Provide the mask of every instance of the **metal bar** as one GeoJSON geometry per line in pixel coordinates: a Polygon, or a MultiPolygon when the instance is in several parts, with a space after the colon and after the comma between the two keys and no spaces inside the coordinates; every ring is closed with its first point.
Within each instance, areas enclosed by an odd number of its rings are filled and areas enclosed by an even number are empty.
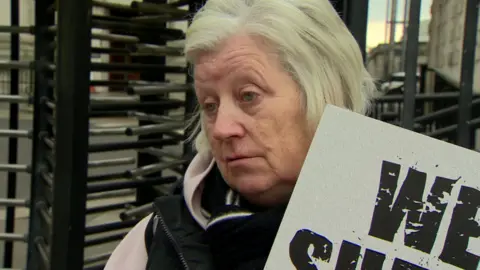
{"type": "MultiPolygon", "coordinates": [[[[25,199],[19,199],[11,198],[13,199],[6,198],[8,199],[2,198],[0,198],[0,206],[13,207],[26,207],[29,205],[29,201],[25,199]]],[[[10,265],[9,267],[11,267],[10,265]]]]}
{"type": "Polygon", "coordinates": [[[145,125],[137,127],[130,127],[126,129],[126,135],[131,136],[145,135],[159,133],[163,133],[169,131],[171,131],[177,129],[184,128],[185,124],[183,122],[177,123],[179,122],[167,122],[169,123],[159,124],[149,125],[145,125]]]}
{"type": "Polygon", "coordinates": [[[55,103],[51,101],[45,100],[45,102],[44,102],[47,107],[52,110],[55,110],[56,109],[56,105],[55,103]]]}
{"type": "MultiPolygon", "coordinates": [[[[7,174],[7,199],[12,199],[16,197],[17,187],[17,174],[15,170],[9,170],[7,174]]],[[[9,130],[18,130],[19,126],[19,107],[18,103],[9,103],[9,130]]],[[[8,163],[15,164],[18,162],[18,138],[13,136],[8,138],[8,163]]],[[[19,48],[20,46],[19,33],[12,32],[10,39],[10,61],[15,62],[19,60],[19,48]]],[[[10,0],[10,27],[19,27],[19,22],[20,11],[19,6],[19,0],[10,0]]],[[[13,233],[15,230],[15,207],[6,207],[5,233],[13,233]]],[[[10,69],[10,95],[15,96],[19,94],[19,73],[18,69],[10,69]]],[[[4,245],[4,250],[3,267],[8,268],[12,267],[13,263],[13,243],[7,241],[4,245]]],[[[0,171],[2,166],[0,165],[0,171]]]]}
{"type": "Polygon", "coordinates": [[[86,188],[88,153],[88,134],[89,120],[88,115],[90,70],[91,60],[90,50],[91,46],[91,0],[80,1],[76,0],[57,1],[58,13],[58,46],[56,76],[57,81],[56,88],[57,96],[56,119],[55,157],[54,188],[52,212],[53,226],[52,230],[55,234],[51,241],[50,256],[51,270],[75,269],[83,269],[84,250],[83,246],[84,238],[86,198],[86,188]]]}
{"type": "Polygon", "coordinates": [[[183,143],[185,139],[184,132],[184,130],[183,129],[179,130],[178,129],[174,131],[168,131],[163,134],[169,138],[171,138],[183,143]]]}
{"type": "Polygon", "coordinates": [[[480,118],[473,118],[475,119],[471,119],[469,122],[470,127],[476,129],[480,127],[480,118]]]}
{"type": "Polygon", "coordinates": [[[17,95],[0,95],[0,102],[17,103],[29,103],[30,101],[29,97],[17,95]]]}
{"type": "Polygon", "coordinates": [[[85,235],[89,235],[107,232],[110,231],[118,230],[132,227],[137,224],[140,220],[130,220],[126,221],[119,221],[108,223],[98,225],[90,226],[85,228],[85,235]]]}
{"type": "MultiPolygon", "coordinates": [[[[47,253],[44,247],[45,242],[42,235],[45,230],[40,213],[36,211],[38,203],[47,201],[49,203],[53,202],[51,188],[47,187],[42,175],[49,173],[45,171],[47,167],[44,157],[45,153],[49,151],[44,142],[43,138],[51,134],[51,129],[45,116],[49,114],[49,110],[45,103],[45,99],[49,100],[53,100],[53,92],[49,80],[53,80],[53,73],[45,69],[34,69],[34,91],[33,106],[34,110],[32,144],[32,152],[31,161],[32,167],[30,197],[30,213],[28,230],[29,234],[26,267],[28,269],[36,269],[42,264],[46,269],[50,266],[47,253]]],[[[34,50],[35,62],[44,61],[54,63],[53,51],[50,46],[54,39],[54,36],[48,33],[47,28],[55,23],[54,13],[48,12],[50,6],[54,4],[54,0],[45,0],[41,1],[35,1],[35,46],[34,50]]]]}
{"type": "MultiPolygon", "coordinates": [[[[94,39],[109,41],[113,41],[127,43],[138,43],[139,41],[138,37],[126,35],[113,34],[107,33],[92,32],[91,34],[91,38],[94,39]]],[[[48,30],[53,33],[57,32],[57,26],[56,25],[48,27],[48,30]]],[[[56,44],[54,47],[58,47],[56,44]]]]}
{"type": "Polygon", "coordinates": [[[131,112],[127,112],[128,116],[135,117],[139,120],[145,121],[149,121],[161,123],[168,122],[177,122],[182,121],[184,116],[180,115],[165,115],[147,114],[139,112],[133,111],[129,111],[131,112]]]}
{"type": "Polygon", "coordinates": [[[161,185],[176,182],[177,178],[178,177],[171,176],[167,177],[157,177],[141,178],[133,180],[119,180],[113,181],[106,183],[88,183],[88,193],[93,193],[109,191],[115,190],[136,188],[148,186],[161,185]]]}
{"type": "Polygon", "coordinates": [[[138,99],[134,97],[118,96],[94,96],[90,97],[91,104],[105,103],[124,104],[128,104],[133,102],[138,103],[139,101],[138,99]]]}
{"type": "Polygon", "coordinates": [[[23,234],[7,233],[0,233],[0,241],[13,242],[26,242],[27,240],[27,236],[23,234]]]}
{"type": "Polygon", "coordinates": [[[48,187],[53,187],[53,174],[49,172],[42,172],[41,175],[42,179],[47,183],[48,187]]]}
{"type": "Polygon", "coordinates": [[[179,7],[191,4],[193,2],[190,0],[180,0],[176,1],[173,1],[169,3],[168,4],[168,5],[176,7],[179,7]]]}
{"type": "MultiPolygon", "coordinates": [[[[433,137],[437,137],[442,135],[446,135],[454,132],[458,130],[458,124],[454,124],[452,125],[437,129],[431,132],[426,133],[425,135],[433,137]]],[[[480,124],[480,118],[477,118],[470,120],[466,123],[468,124],[470,128],[478,128],[480,124]]]]}
{"type": "Polygon", "coordinates": [[[151,174],[162,171],[166,169],[172,168],[183,164],[186,161],[168,161],[170,162],[165,162],[156,164],[152,164],[144,166],[129,170],[128,169],[126,173],[128,177],[132,178],[136,178],[140,176],[143,176],[151,174]]]}
{"type": "Polygon", "coordinates": [[[89,112],[89,116],[90,118],[103,117],[126,117],[127,115],[127,111],[118,109],[120,110],[101,110],[91,111],[89,112]]]}
{"type": "MultiPolygon", "coordinates": [[[[458,98],[459,96],[459,92],[442,92],[440,93],[415,94],[415,100],[418,101],[430,101],[449,100],[453,100],[458,98]]],[[[386,95],[388,96],[383,96],[375,98],[375,102],[399,102],[403,101],[404,97],[403,95],[386,95]]],[[[480,95],[476,95],[473,97],[477,98],[480,98],[480,95]]]]}
{"type": "Polygon", "coordinates": [[[170,66],[155,64],[142,64],[130,63],[126,64],[120,63],[91,63],[91,71],[101,72],[124,71],[122,72],[135,71],[147,71],[145,70],[158,72],[177,73],[185,73],[185,67],[175,66],[170,66]]]}
{"type": "Polygon", "coordinates": [[[129,5],[120,4],[114,3],[105,2],[93,0],[92,3],[93,6],[96,6],[109,9],[114,9],[122,11],[133,12],[137,11],[136,10],[131,8],[129,5]]]}
{"type": "Polygon", "coordinates": [[[346,3],[346,10],[347,8],[346,17],[346,24],[352,34],[356,40],[360,48],[364,62],[366,61],[366,38],[367,28],[368,14],[369,0],[347,0],[346,3]]]}
{"type": "MultiPolygon", "coordinates": [[[[111,255],[111,253],[104,253],[102,254],[96,255],[89,257],[85,258],[84,263],[84,265],[100,262],[108,260],[108,259],[111,255]]],[[[101,267],[100,270],[102,269],[101,267]]]]}
{"type": "Polygon", "coordinates": [[[410,5],[408,4],[412,1],[408,0],[404,0],[404,7],[403,22],[403,26],[402,33],[404,33],[404,36],[402,44],[402,51],[401,62],[401,66],[405,67],[406,59],[407,53],[406,55],[407,49],[407,25],[408,25],[407,21],[408,21],[407,17],[409,14],[408,9],[409,11],[410,5]]]}
{"type": "Polygon", "coordinates": [[[393,67],[394,69],[395,41],[396,33],[397,9],[398,5],[397,0],[391,0],[391,10],[389,26],[390,26],[389,46],[388,47],[388,64],[387,75],[389,75],[394,72],[393,67]]]}
{"type": "Polygon", "coordinates": [[[48,146],[51,149],[53,149],[51,150],[55,149],[55,142],[52,138],[46,137],[41,138],[43,139],[43,141],[47,147],[48,146]]]}
{"type": "Polygon", "coordinates": [[[47,224],[47,228],[51,230],[52,226],[53,223],[51,214],[48,212],[48,208],[45,202],[39,202],[37,205],[37,211],[39,212],[40,216],[45,223],[47,224]]]}
{"type": "Polygon", "coordinates": [[[411,1],[409,12],[409,20],[407,32],[407,43],[405,65],[405,72],[404,93],[402,123],[402,127],[411,130],[413,129],[415,113],[415,96],[417,88],[417,77],[416,75],[417,71],[418,49],[419,27],[421,0],[411,1]]]}
{"type": "Polygon", "coordinates": [[[444,135],[446,135],[453,132],[457,130],[458,126],[459,125],[455,125],[457,124],[453,125],[437,129],[431,132],[428,132],[424,134],[428,136],[431,137],[438,137],[444,135]]]}
{"type": "Polygon", "coordinates": [[[131,6],[132,8],[137,9],[140,13],[149,14],[172,14],[179,15],[188,16],[188,11],[175,8],[171,5],[167,4],[162,4],[146,2],[132,1],[131,6]]]}
{"type": "Polygon", "coordinates": [[[89,133],[90,136],[100,136],[119,135],[125,135],[126,133],[126,127],[118,127],[116,128],[90,128],[89,133]]]}
{"type": "Polygon", "coordinates": [[[102,167],[115,166],[126,165],[135,164],[136,160],[135,158],[129,157],[127,158],[123,158],[111,159],[103,160],[89,161],[88,163],[88,167],[91,168],[97,168],[102,167]]]}
{"type": "Polygon", "coordinates": [[[465,8],[465,17],[463,43],[462,56],[462,63],[460,79],[460,95],[458,101],[459,106],[458,117],[457,145],[467,148],[472,148],[474,144],[472,138],[471,129],[468,124],[468,122],[471,118],[471,105],[473,93],[473,88],[475,65],[475,61],[476,39],[478,23],[478,14],[479,4],[478,0],[467,0],[465,8]]]}
{"type": "Polygon", "coordinates": [[[177,109],[183,106],[184,102],[180,100],[175,100],[171,99],[169,100],[162,100],[141,102],[137,101],[117,103],[104,103],[102,104],[98,103],[94,103],[90,104],[90,108],[92,112],[96,112],[98,113],[102,111],[124,111],[148,109],[157,108],[161,108],[165,110],[177,109]]]}
{"type": "MultiPolygon", "coordinates": [[[[21,69],[32,69],[33,65],[31,61],[24,61],[12,60],[10,61],[0,61],[0,70],[4,70],[21,69]]],[[[16,34],[11,34],[14,35],[16,34]]]]}
{"type": "Polygon", "coordinates": [[[162,46],[153,44],[136,44],[134,48],[134,52],[136,53],[143,54],[149,54],[157,56],[182,56],[183,54],[183,48],[177,47],[162,46]]]}
{"type": "MultiPolygon", "coordinates": [[[[418,123],[429,121],[436,120],[449,114],[458,112],[459,105],[454,105],[449,107],[438,110],[434,112],[417,117],[414,121],[418,123]]],[[[480,99],[474,99],[471,104],[472,108],[473,108],[478,105],[480,105],[480,99]]]]}
{"type": "Polygon", "coordinates": [[[152,15],[133,17],[129,20],[132,22],[143,24],[152,24],[170,22],[177,21],[181,21],[185,20],[185,16],[183,15],[162,14],[158,15],[152,15]]]}
{"type": "Polygon", "coordinates": [[[128,86],[130,82],[127,80],[91,80],[90,82],[90,86],[103,86],[120,87],[126,87],[128,86]]]}
{"type": "Polygon", "coordinates": [[[125,173],[121,172],[122,173],[116,172],[114,173],[109,173],[96,175],[90,176],[89,174],[87,182],[88,181],[89,182],[105,181],[118,179],[123,178],[125,178],[125,173]]]}
{"type": "Polygon", "coordinates": [[[87,207],[86,214],[93,214],[102,213],[115,210],[124,209],[134,205],[135,202],[133,201],[128,201],[130,202],[125,202],[121,203],[113,204],[99,206],[88,208],[87,207]]]}
{"type": "Polygon", "coordinates": [[[176,159],[177,160],[182,159],[182,157],[178,156],[178,155],[167,152],[166,150],[153,147],[147,147],[149,148],[139,150],[139,152],[146,153],[156,156],[160,158],[164,158],[164,157],[176,159]]]}
{"type": "Polygon", "coordinates": [[[151,146],[163,146],[174,145],[180,142],[175,139],[147,139],[149,140],[135,141],[116,142],[112,143],[101,143],[93,144],[89,145],[88,149],[89,153],[105,152],[112,151],[139,149],[151,146]]]}
{"type": "MultiPolygon", "coordinates": [[[[0,26],[0,33],[22,34],[33,34],[34,30],[34,27],[32,26],[13,26],[15,25],[9,26],[2,26],[4,25],[0,26]]],[[[13,7],[15,7],[11,5],[11,9],[13,7]]],[[[13,18],[12,16],[11,19],[13,18]]]]}
{"type": "Polygon", "coordinates": [[[18,164],[0,164],[0,171],[11,172],[15,173],[16,172],[21,172],[30,173],[30,166],[26,165],[18,164]]]}
{"type": "Polygon", "coordinates": [[[131,55],[133,50],[117,48],[103,48],[94,47],[91,51],[92,54],[101,54],[118,55],[131,55]]]}
{"type": "Polygon", "coordinates": [[[183,92],[192,91],[192,85],[186,84],[181,85],[177,84],[166,83],[162,85],[140,86],[136,86],[128,87],[126,92],[130,95],[160,95],[170,93],[179,92],[183,92]]]}
{"type": "MultiPolygon", "coordinates": [[[[39,260],[41,261],[43,266],[45,269],[49,269],[50,267],[49,252],[44,239],[41,237],[34,239],[35,247],[35,248],[38,252],[40,256],[39,260]]],[[[37,264],[36,266],[37,268],[39,264],[37,264]]]]}
{"type": "Polygon", "coordinates": [[[0,137],[5,137],[24,138],[31,138],[31,136],[32,132],[27,130],[20,130],[14,129],[6,130],[0,129],[0,137]]]}
{"type": "Polygon", "coordinates": [[[104,14],[100,15],[93,14],[91,18],[93,20],[107,21],[114,22],[131,22],[131,20],[129,18],[121,16],[117,16],[107,15],[104,14]]]}
{"type": "Polygon", "coordinates": [[[134,36],[122,35],[115,34],[101,33],[92,33],[92,39],[95,39],[109,41],[113,41],[127,43],[138,43],[139,41],[139,39],[138,38],[134,36]]]}
{"type": "Polygon", "coordinates": [[[101,244],[107,243],[120,240],[124,238],[127,233],[125,232],[121,232],[115,234],[91,239],[87,239],[86,238],[84,247],[88,247],[101,244]]]}
{"type": "Polygon", "coordinates": [[[139,216],[145,216],[151,212],[153,211],[153,204],[151,203],[149,203],[144,205],[130,209],[124,211],[119,214],[121,220],[129,220],[133,218],[137,218],[139,216]]]}
{"type": "Polygon", "coordinates": [[[89,194],[87,195],[87,199],[88,201],[104,199],[113,198],[120,198],[128,196],[134,196],[135,194],[135,190],[131,189],[127,190],[115,191],[109,191],[101,193],[95,194],[89,194]]]}
{"type": "Polygon", "coordinates": [[[109,30],[119,30],[127,32],[131,32],[135,33],[142,32],[151,33],[153,32],[159,37],[166,40],[179,40],[185,38],[183,31],[176,29],[172,29],[161,27],[158,25],[153,25],[137,24],[129,22],[112,21],[102,20],[92,20],[92,27],[109,30]]]}

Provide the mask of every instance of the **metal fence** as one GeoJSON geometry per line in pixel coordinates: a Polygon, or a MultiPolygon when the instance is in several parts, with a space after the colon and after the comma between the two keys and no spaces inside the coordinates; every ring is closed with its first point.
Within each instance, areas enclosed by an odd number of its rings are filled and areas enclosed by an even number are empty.
{"type": "MultiPolygon", "coordinates": [[[[34,73],[30,70],[19,70],[19,79],[18,83],[19,87],[19,94],[23,96],[33,97],[34,83],[34,73]]],[[[10,71],[0,70],[0,95],[6,95],[10,93],[11,77],[10,71]]]]}
{"type": "MultiPolygon", "coordinates": [[[[186,18],[200,6],[196,1],[133,1],[131,5],[112,4],[98,1],[55,0],[36,0],[35,5],[35,27],[18,27],[19,0],[11,0],[12,18],[10,26],[0,26],[0,32],[12,34],[10,60],[0,64],[1,103],[9,105],[10,115],[8,127],[0,129],[0,136],[8,138],[8,162],[0,165],[0,171],[7,172],[7,198],[0,198],[0,208],[6,209],[6,230],[0,234],[0,241],[4,242],[3,268],[50,269],[101,269],[114,246],[136,222],[150,211],[149,202],[182,181],[182,174],[192,155],[190,148],[182,143],[186,133],[184,119],[192,113],[195,103],[186,66],[170,60],[181,55],[181,48],[174,44],[184,38],[184,29],[176,28],[164,21],[155,21],[154,17],[169,18],[178,22],[180,18],[186,18]],[[19,61],[19,34],[35,36],[35,59],[31,61],[19,61]],[[32,104],[34,108],[33,128],[19,128],[19,104],[32,104]],[[17,197],[17,173],[31,174],[31,194],[25,198],[17,197]],[[31,163],[19,164],[17,156],[19,139],[29,140],[32,144],[31,163]],[[15,231],[15,214],[20,207],[28,208],[30,213],[28,230],[24,232],[15,231]],[[26,265],[13,265],[13,243],[28,243],[26,265]],[[96,96],[90,94],[90,86],[103,86],[123,91],[123,96],[96,96]],[[90,79],[91,72],[129,74],[118,79],[110,75],[108,79],[90,79]],[[98,58],[106,56],[109,62],[91,62],[92,53],[98,58]],[[92,40],[108,41],[109,46],[92,45],[92,40]],[[107,11],[103,14],[92,13],[92,8],[100,8],[107,11]],[[101,33],[91,32],[92,28],[107,30],[101,33]],[[109,120],[101,125],[106,116],[109,120]],[[174,74],[176,79],[168,76],[174,74]]],[[[474,132],[480,124],[480,100],[473,90],[475,47],[478,23],[478,0],[465,0],[465,9],[460,81],[449,74],[429,65],[419,66],[417,60],[420,1],[412,0],[409,5],[406,49],[403,75],[390,74],[385,93],[375,100],[369,116],[468,148],[474,149],[474,132]]],[[[368,0],[331,1],[357,40],[367,60],[366,43],[368,0]]]]}
{"type": "MultiPolygon", "coordinates": [[[[371,116],[414,131],[471,149],[475,149],[475,134],[480,122],[480,113],[477,98],[480,90],[474,88],[474,75],[478,76],[479,71],[475,72],[475,62],[477,58],[475,54],[477,49],[478,15],[479,0],[447,1],[443,0],[433,4],[444,5],[448,3],[454,3],[460,7],[455,14],[464,14],[458,17],[464,27],[460,29],[455,25],[454,31],[462,33],[461,38],[460,75],[458,79],[451,70],[443,70],[429,65],[421,66],[417,65],[418,49],[418,33],[420,6],[421,1],[410,1],[409,7],[405,61],[404,62],[404,76],[390,81],[397,81],[397,87],[388,88],[382,97],[377,98],[372,111],[371,116]],[[422,70],[418,77],[418,70],[422,70]],[[426,82],[431,78],[431,83],[426,82]]],[[[432,55],[436,57],[441,57],[441,55],[432,55]]]]}

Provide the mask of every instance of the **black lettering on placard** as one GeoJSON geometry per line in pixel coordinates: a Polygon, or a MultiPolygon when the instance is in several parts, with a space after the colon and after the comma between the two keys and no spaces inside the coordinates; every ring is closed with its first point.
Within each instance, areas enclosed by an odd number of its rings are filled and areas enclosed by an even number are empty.
{"type": "Polygon", "coordinates": [[[332,252],[333,245],[331,241],[324,237],[311,231],[306,229],[301,230],[297,231],[290,243],[289,250],[289,254],[291,261],[297,270],[317,270],[313,259],[320,260],[325,262],[329,262],[332,252]],[[308,254],[309,248],[313,245],[313,250],[312,254],[308,254]]]}
{"type": "Polygon", "coordinates": [[[405,245],[427,253],[430,253],[434,243],[443,214],[448,202],[441,200],[445,193],[450,194],[453,186],[457,180],[437,177],[427,197],[427,203],[423,202],[422,198],[424,193],[426,181],[426,173],[410,168],[395,201],[393,200],[397,187],[400,170],[400,165],[387,161],[383,161],[382,166],[379,189],[369,232],[369,235],[388,241],[392,242],[398,230],[403,219],[407,214],[407,221],[404,233],[405,245]]]}
{"type": "Polygon", "coordinates": [[[479,263],[479,256],[466,251],[469,243],[469,238],[480,237],[480,227],[475,219],[480,205],[480,191],[470,187],[462,186],[460,192],[457,205],[455,206],[442,253],[439,257],[444,262],[454,265],[463,269],[478,269],[479,263]]]}
{"type": "Polygon", "coordinates": [[[427,269],[414,264],[408,262],[400,259],[396,258],[392,267],[392,270],[429,270],[427,269]]]}
{"type": "Polygon", "coordinates": [[[361,248],[360,246],[345,240],[342,243],[336,265],[335,270],[355,270],[360,254],[361,248]]]}
{"type": "Polygon", "coordinates": [[[378,269],[382,269],[385,258],[385,254],[375,251],[368,249],[366,249],[361,268],[363,270],[378,269]]]}

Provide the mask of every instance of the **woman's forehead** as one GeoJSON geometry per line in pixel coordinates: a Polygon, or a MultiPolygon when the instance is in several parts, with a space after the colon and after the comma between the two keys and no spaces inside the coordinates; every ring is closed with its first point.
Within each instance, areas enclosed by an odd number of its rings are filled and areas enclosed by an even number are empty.
{"type": "Polygon", "coordinates": [[[254,70],[258,72],[265,70],[268,66],[273,64],[275,59],[271,59],[268,49],[253,38],[246,36],[236,36],[227,40],[220,46],[216,50],[212,51],[199,53],[195,62],[195,79],[202,81],[216,79],[234,72],[238,72],[242,73],[254,70]]]}

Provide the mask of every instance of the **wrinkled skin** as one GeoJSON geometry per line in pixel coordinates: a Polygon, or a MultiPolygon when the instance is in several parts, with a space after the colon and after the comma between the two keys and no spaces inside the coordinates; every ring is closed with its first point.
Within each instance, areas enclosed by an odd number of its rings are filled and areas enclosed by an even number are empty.
{"type": "Polygon", "coordinates": [[[259,38],[246,35],[238,35],[228,39],[213,52],[204,52],[200,53],[195,64],[195,90],[204,115],[204,127],[215,159],[223,176],[230,187],[237,191],[255,205],[270,206],[287,202],[296,182],[314,133],[308,126],[305,111],[302,105],[302,95],[296,83],[281,65],[277,57],[266,43],[259,38]]]}

